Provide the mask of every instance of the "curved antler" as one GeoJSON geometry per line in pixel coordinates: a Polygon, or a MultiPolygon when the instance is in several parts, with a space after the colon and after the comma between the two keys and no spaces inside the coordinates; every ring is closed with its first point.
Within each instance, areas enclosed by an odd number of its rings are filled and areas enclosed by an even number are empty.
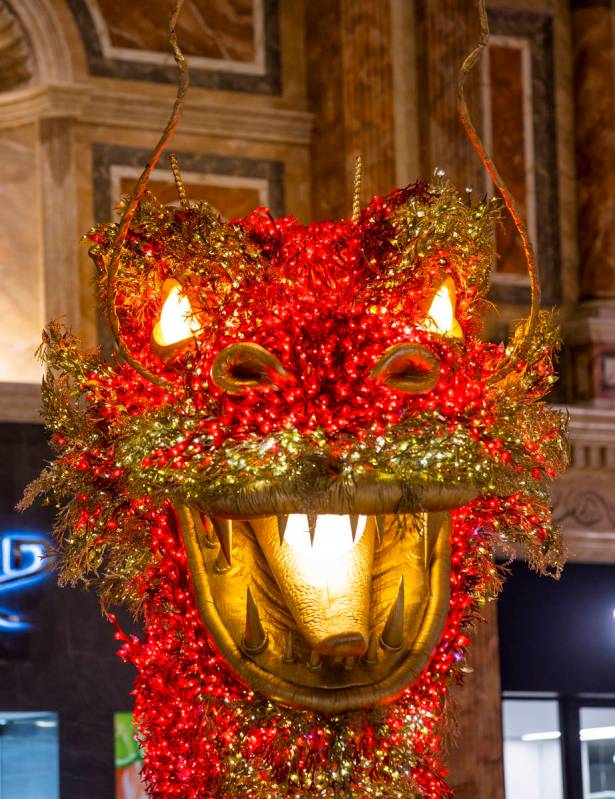
{"type": "Polygon", "coordinates": [[[530,238],[517,206],[504,181],[487,152],[471,120],[464,93],[464,89],[466,77],[476,64],[488,42],[490,32],[487,14],[484,0],[477,0],[479,12],[481,30],[479,44],[465,59],[460,69],[457,88],[459,117],[469,140],[503,199],[504,203],[512,218],[521,239],[527,264],[527,268],[531,286],[531,307],[523,335],[510,354],[506,363],[491,378],[489,382],[499,381],[515,369],[518,363],[527,353],[535,333],[540,309],[541,292],[537,265],[533,248],[530,238]]]}
{"type": "Polygon", "coordinates": [[[184,0],[176,0],[175,7],[170,16],[169,23],[169,41],[178,69],[178,82],[176,98],[170,117],[162,134],[132,192],[130,199],[123,212],[115,238],[107,278],[107,311],[110,324],[120,352],[125,360],[141,375],[158,386],[165,388],[172,388],[170,383],[147,369],[133,357],[123,340],[116,305],[117,294],[116,279],[124,244],[135,212],[146,189],[151,174],[158,162],[166,146],[173,135],[181,118],[185,97],[189,84],[189,79],[186,61],[178,43],[175,28],[184,0]]]}

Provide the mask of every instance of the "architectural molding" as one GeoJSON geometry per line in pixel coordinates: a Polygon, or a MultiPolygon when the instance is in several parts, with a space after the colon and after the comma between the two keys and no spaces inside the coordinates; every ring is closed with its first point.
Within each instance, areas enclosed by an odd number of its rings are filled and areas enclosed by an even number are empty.
{"type": "MultiPolygon", "coordinates": [[[[615,405],[610,408],[603,408],[572,406],[566,409],[569,414],[569,427],[571,447],[571,465],[575,471],[584,468],[615,469],[615,405]]],[[[615,482],[615,470],[612,477],[615,482]]]]}
{"type": "Polygon", "coordinates": [[[571,562],[615,564],[615,534],[568,530],[564,534],[568,557],[571,562]]]}
{"type": "MultiPolygon", "coordinates": [[[[490,46],[516,46],[522,53],[522,84],[525,97],[524,118],[527,151],[525,155],[527,203],[530,230],[540,265],[543,300],[547,305],[561,302],[561,269],[559,220],[560,216],[558,183],[557,124],[555,111],[554,32],[554,20],[553,15],[536,10],[513,11],[509,9],[489,8],[489,18],[492,35],[490,46]],[[529,213],[533,205],[534,213],[529,213]]],[[[505,302],[529,304],[529,284],[524,275],[512,277],[496,271],[493,276],[490,298],[497,303],[505,302]]],[[[487,136],[487,149],[493,153],[487,136]]]]}
{"type": "Polygon", "coordinates": [[[563,530],[569,559],[573,561],[615,563],[615,409],[604,409],[588,407],[568,407],[571,454],[571,467],[554,485],[552,497],[554,520],[563,530]]]}
{"type": "Polygon", "coordinates": [[[74,159],[72,153],[72,122],[64,118],[45,118],[39,122],[40,137],[41,167],[40,175],[41,187],[40,193],[44,222],[42,232],[42,248],[46,319],[68,319],[72,328],[79,329],[80,317],[80,301],[78,258],[78,249],[75,245],[75,232],[78,228],[77,215],[77,200],[74,159]]]}
{"type": "MultiPolygon", "coordinates": [[[[213,89],[271,95],[280,95],[282,88],[282,78],[280,64],[280,25],[279,0],[253,0],[254,45],[256,50],[254,62],[240,62],[226,58],[218,59],[204,58],[196,53],[188,52],[192,85],[213,89]]],[[[90,0],[66,0],[79,29],[87,57],[90,74],[107,78],[175,84],[177,79],[176,68],[167,52],[159,53],[141,48],[114,47],[109,38],[106,21],[95,3],[90,0]]],[[[178,30],[181,39],[181,21],[178,30]]]]}
{"type": "Polygon", "coordinates": [[[41,389],[40,385],[21,383],[0,383],[0,422],[31,423],[42,423],[41,412],[41,389]]]}
{"type": "Polygon", "coordinates": [[[29,83],[32,77],[32,59],[27,40],[20,25],[8,6],[2,2],[0,6],[0,91],[11,90],[19,86],[29,83]]]}
{"type": "Polygon", "coordinates": [[[73,70],[71,60],[71,50],[61,21],[51,0],[9,0],[8,4],[28,37],[34,61],[35,80],[39,81],[43,80],[55,83],[69,82],[73,80],[73,70]]]}
{"type": "MultiPolygon", "coordinates": [[[[94,80],[71,85],[47,84],[11,92],[0,96],[0,128],[7,128],[25,124],[41,118],[68,118],[83,124],[149,130],[162,130],[168,118],[172,102],[171,94],[165,92],[157,96],[125,91],[94,80]]],[[[240,104],[230,99],[225,103],[193,94],[183,116],[181,128],[182,133],[307,146],[310,142],[313,118],[311,113],[283,108],[270,108],[257,104],[252,98],[240,104]]]]}

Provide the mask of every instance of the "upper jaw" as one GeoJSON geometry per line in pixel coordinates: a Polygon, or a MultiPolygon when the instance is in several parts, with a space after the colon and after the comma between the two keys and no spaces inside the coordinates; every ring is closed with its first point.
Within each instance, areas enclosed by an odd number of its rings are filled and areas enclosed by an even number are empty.
{"type": "Polygon", "coordinates": [[[357,514],[369,516],[444,511],[463,506],[477,497],[479,492],[477,487],[469,483],[446,485],[438,483],[408,483],[396,478],[391,478],[378,473],[372,476],[361,476],[351,480],[338,478],[329,480],[325,484],[313,487],[307,492],[294,484],[281,481],[264,481],[252,484],[247,488],[236,488],[220,494],[201,509],[210,515],[231,519],[251,519],[282,514],[306,513],[319,514],[357,514]]]}

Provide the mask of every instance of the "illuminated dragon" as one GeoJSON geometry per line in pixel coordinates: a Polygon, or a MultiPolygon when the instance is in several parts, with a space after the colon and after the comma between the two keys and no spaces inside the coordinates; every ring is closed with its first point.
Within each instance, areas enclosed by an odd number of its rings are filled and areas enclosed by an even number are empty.
{"type": "Polygon", "coordinates": [[[144,752],[144,777],[151,797],[448,797],[442,762],[442,721],[449,684],[461,678],[470,629],[484,600],[496,594],[500,580],[492,557],[497,546],[523,545],[535,567],[560,566],[560,534],[551,526],[548,485],[566,462],[563,418],[541,402],[554,380],[551,357],[558,340],[551,316],[534,308],[507,348],[479,338],[493,254],[493,226],[500,210],[495,200],[470,206],[444,181],[413,185],[376,198],[353,219],[304,225],[290,215],[275,220],[264,207],[243,218],[224,223],[207,203],[189,203],[179,180],[181,206],[164,208],[146,190],[148,177],[177,121],[177,112],[117,224],[100,226],[88,234],[99,276],[100,298],[119,346],[112,358],[80,351],[76,340],[56,323],[45,334],[44,410],[57,457],[28,491],[25,503],[42,492],[62,506],[56,532],[61,547],[63,581],[96,583],[107,606],[125,603],[143,613],[143,640],[118,632],[122,657],[136,665],[135,716],[144,752]]]}

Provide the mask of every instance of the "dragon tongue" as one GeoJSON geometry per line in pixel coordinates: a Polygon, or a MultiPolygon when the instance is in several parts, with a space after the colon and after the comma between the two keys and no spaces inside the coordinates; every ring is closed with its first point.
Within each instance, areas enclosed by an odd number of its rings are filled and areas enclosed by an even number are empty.
{"type": "Polygon", "coordinates": [[[322,655],[336,655],[348,657],[362,655],[367,651],[371,592],[371,576],[376,533],[375,522],[372,518],[360,517],[352,519],[348,516],[309,516],[291,513],[286,522],[283,541],[279,533],[278,521],[275,517],[252,520],[251,525],[275,579],[302,635],[311,648],[322,655]]]}

